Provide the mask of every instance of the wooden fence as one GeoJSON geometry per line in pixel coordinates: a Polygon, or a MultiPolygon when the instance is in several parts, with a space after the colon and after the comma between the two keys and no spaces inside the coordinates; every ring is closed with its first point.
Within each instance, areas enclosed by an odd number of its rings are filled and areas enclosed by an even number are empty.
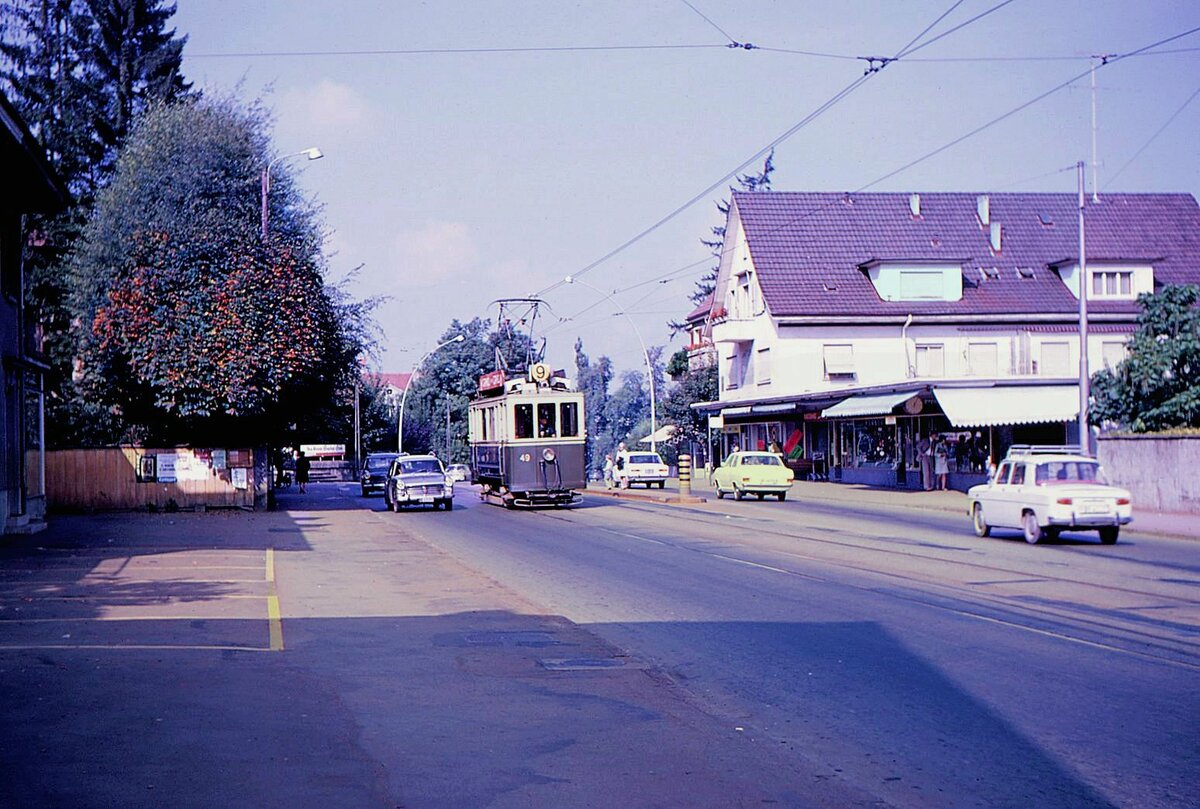
{"type": "Polygon", "coordinates": [[[261,453],[247,449],[215,450],[173,448],[163,449],[123,447],[51,451],[46,454],[46,492],[48,509],[60,511],[80,511],[140,509],[251,508],[266,503],[267,466],[261,453]]]}

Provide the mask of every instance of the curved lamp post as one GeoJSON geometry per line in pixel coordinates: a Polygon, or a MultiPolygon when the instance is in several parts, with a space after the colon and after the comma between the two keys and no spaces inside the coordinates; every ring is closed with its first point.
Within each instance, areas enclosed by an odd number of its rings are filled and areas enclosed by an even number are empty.
{"type": "Polygon", "coordinates": [[[464,342],[465,334],[459,334],[454,337],[434,347],[423,356],[414,367],[402,394],[398,415],[397,440],[397,452],[403,452],[402,444],[403,432],[404,409],[408,391],[421,365],[433,354],[442,348],[453,343],[464,342]]]}
{"type": "Polygon", "coordinates": [[[572,276],[568,276],[563,279],[567,285],[577,284],[587,287],[611,302],[619,309],[617,313],[625,317],[636,335],[642,349],[649,382],[650,410],[651,431],[650,440],[652,451],[657,452],[656,445],[656,396],[654,374],[647,348],[644,340],[635,322],[625,311],[620,309],[615,299],[609,294],[590,284],[572,276]]]}
{"type": "Polygon", "coordinates": [[[308,160],[316,160],[324,156],[320,149],[315,146],[307,149],[278,157],[270,161],[263,169],[261,175],[261,236],[264,241],[267,237],[269,229],[269,204],[270,182],[270,169],[280,161],[300,156],[306,156],[308,160]]]}

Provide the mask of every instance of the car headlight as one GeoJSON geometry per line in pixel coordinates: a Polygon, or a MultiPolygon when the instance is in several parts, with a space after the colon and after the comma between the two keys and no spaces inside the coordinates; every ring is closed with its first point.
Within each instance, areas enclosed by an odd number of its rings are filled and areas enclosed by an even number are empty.
{"type": "Polygon", "coordinates": [[[556,454],[554,449],[550,447],[543,448],[542,455],[543,459],[547,462],[554,462],[556,458],[556,454]]]}

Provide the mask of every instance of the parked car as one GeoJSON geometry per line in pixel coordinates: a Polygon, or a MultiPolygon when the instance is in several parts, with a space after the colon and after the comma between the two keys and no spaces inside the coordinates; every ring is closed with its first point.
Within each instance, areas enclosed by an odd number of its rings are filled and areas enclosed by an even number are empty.
{"type": "Polygon", "coordinates": [[[756,495],[760,501],[768,494],[773,494],[781,501],[785,500],[787,492],[793,484],[794,472],[784,464],[780,454],[760,451],[732,452],[712,474],[712,481],[719,499],[731,492],[738,501],[748,494],[756,495]]]}
{"type": "Polygon", "coordinates": [[[366,457],[362,466],[360,477],[361,494],[364,498],[375,492],[383,493],[392,461],[397,457],[398,453],[369,453],[366,457]]]}
{"type": "Polygon", "coordinates": [[[614,481],[618,488],[630,488],[634,483],[643,484],[649,489],[655,483],[661,489],[665,487],[665,482],[669,474],[669,468],[656,452],[632,451],[624,451],[617,454],[613,473],[614,481]]]}
{"type": "Polygon", "coordinates": [[[460,481],[469,482],[471,479],[471,471],[469,466],[465,464],[452,464],[447,467],[447,474],[455,481],[460,481]]]}
{"type": "Polygon", "coordinates": [[[384,490],[385,503],[393,512],[399,512],[404,505],[430,504],[435,510],[440,506],[450,511],[453,506],[453,481],[447,474],[440,460],[434,455],[413,455],[405,454],[393,459],[384,490]]]}
{"type": "Polygon", "coordinates": [[[1108,484],[1103,470],[1094,458],[1081,454],[1078,447],[1014,445],[988,483],[975,486],[968,491],[968,510],[976,535],[986,538],[994,527],[1020,529],[1028,543],[1034,544],[1057,535],[1062,530],[1097,530],[1102,544],[1115,544],[1118,538],[1120,527],[1132,521],[1131,492],[1108,484]]]}

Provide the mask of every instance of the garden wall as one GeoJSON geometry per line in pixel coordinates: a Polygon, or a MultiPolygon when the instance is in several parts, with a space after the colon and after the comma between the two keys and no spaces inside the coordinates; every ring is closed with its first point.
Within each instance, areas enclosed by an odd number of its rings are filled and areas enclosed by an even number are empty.
{"type": "Polygon", "coordinates": [[[1186,513],[1200,513],[1200,436],[1124,435],[1101,435],[1097,442],[1097,456],[1113,483],[1132,492],[1135,517],[1138,509],[1186,513]]]}

